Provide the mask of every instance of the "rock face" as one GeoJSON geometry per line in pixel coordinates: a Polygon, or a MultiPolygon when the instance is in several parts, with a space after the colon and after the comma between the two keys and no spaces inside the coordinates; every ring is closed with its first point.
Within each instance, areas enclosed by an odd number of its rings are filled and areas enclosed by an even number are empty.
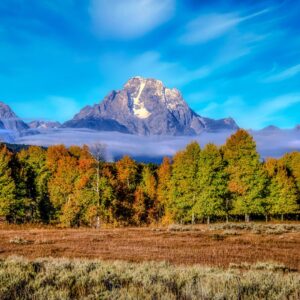
{"type": "Polygon", "coordinates": [[[113,91],[99,104],[84,107],[73,119],[63,124],[63,127],[90,128],[99,130],[118,131],[142,135],[192,135],[199,134],[204,131],[216,131],[226,129],[236,130],[238,126],[232,118],[217,120],[201,117],[188,107],[181,94],[177,89],[170,89],[164,86],[161,81],[153,79],[146,79],[139,77],[134,77],[127,82],[122,90],[117,91],[113,91]]]}
{"type": "Polygon", "coordinates": [[[9,106],[2,102],[0,102],[0,127],[1,129],[14,130],[19,131],[28,129],[29,127],[27,124],[17,117],[15,113],[13,112],[9,106]]]}
{"type": "Polygon", "coordinates": [[[40,121],[36,120],[38,121],[33,121],[29,123],[28,124],[29,127],[33,129],[49,129],[49,128],[53,129],[61,127],[61,124],[58,122],[42,121],[40,121]]]}

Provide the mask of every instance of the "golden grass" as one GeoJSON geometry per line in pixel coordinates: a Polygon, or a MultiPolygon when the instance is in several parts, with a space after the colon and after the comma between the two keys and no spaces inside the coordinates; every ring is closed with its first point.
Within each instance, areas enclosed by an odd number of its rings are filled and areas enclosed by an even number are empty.
{"type": "Polygon", "coordinates": [[[28,226],[0,226],[0,257],[5,258],[11,255],[18,255],[33,259],[40,257],[60,257],[111,260],[124,260],[133,262],[154,261],[165,261],[180,265],[188,265],[199,264],[207,266],[227,267],[231,264],[266,262],[272,261],[283,264],[292,269],[300,271],[300,232],[297,226],[293,230],[286,226],[284,231],[281,223],[272,229],[256,224],[254,228],[250,229],[231,227],[218,227],[202,225],[185,227],[175,229],[171,227],[151,228],[116,228],[95,230],[86,228],[72,229],[61,229],[43,226],[39,228],[28,226]]]}

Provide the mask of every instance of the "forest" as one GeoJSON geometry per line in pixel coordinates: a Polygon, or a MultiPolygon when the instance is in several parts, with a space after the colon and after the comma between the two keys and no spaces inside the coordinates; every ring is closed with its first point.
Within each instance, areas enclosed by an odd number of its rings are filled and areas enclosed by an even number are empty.
{"type": "Polygon", "coordinates": [[[236,220],[249,220],[297,219],[300,211],[300,152],[291,152],[278,159],[270,158],[262,161],[257,151],[255,141],[247,131],[240,129],[228,138],[225,144],[220,147],[209,143],[202,149],[197,142],[192,142],[171,158],[165,157],[160,165],[138,163],[127,155],[115,162],[107,162],[103,159],[104,147],[100,144],[89,146],[73,146],[66,148],[63,144],[48,147],[30,146],[19,151],[11,151],[2,143],[0,147],[0,217],[2,222],[15,223],[42,223],[70,227],[86,226],[97,227],[107,224],[116,226],[182,223],[180,224],[236,220]]]}

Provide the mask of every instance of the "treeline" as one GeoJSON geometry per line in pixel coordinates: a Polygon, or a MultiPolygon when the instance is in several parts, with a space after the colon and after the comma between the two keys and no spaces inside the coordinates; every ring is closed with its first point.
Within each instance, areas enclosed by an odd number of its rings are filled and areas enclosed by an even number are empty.
{"type": "Polygon", "coordinates": [[[161,165],[137,163],[127,155],[115,163],[105,162],[102,158],[103,151],[101,145],[96,145],[90,149],[86,146],[72,146],[68,148],[62,145],[52,146],[46,149],[34,145],[13,154],[4,144],[0,145],[0,218],[11,223],[41,223],[59,224],[65,226],[99,226],[103,223],[119,225],[144,225],[158,222],[167,224],[172,222],[189,223],[209,222],[213,220],[224,220],[244,218],[246,222],[253,218],[274,218],[288,216],[296,217],[299,213],[300,189],[300,152],[288,153],[279,159],[271,158],[261,162],[254,139],[244,130],[239,130],[228,138],[224,146],[218,147],[213,144],[207,144],[202,150],[197,142],[192,142],[183,150],[176,153],[172,159],[164,158],[161,165]]]}

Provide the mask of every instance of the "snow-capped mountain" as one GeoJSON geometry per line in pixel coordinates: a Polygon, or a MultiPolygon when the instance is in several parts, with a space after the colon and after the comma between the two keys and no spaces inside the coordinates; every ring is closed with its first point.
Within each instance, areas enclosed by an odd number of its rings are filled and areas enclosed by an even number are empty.
{"type": "Polygon", "coordinates": [[[29,128],[29,126],[18,117],[6,103],[0,102],[0,129],[12,130],[17,131],[25,130],[29,128]]]}
{"type": "Polygon", "coordinates": [[[37,121],[33,121],[29,123],[28,122],[28,126],[33,129],[41,129],[58,128],[62,125],[58,122],[44,121],[35,120],[37,121]]]}
{"type": "Polygon", "coordinates": [[[191,110],[178,90],[165,87],[161,81],[154,79],[147,79],[140,77],[134,77],[127,82],[122,90],[113,91],[100,103],[93,106],[86,106],[71,120],[63,124],[63,127],[84,128],[88,128],[106,131],[115,131],[143,135],[192,135],[199,134],[204,131],[217,131],[226,129],[233,130],[237,129],[238,127],[234,120],[230,118],[218,120],[215,120],[203,117],[191,110]]]}

